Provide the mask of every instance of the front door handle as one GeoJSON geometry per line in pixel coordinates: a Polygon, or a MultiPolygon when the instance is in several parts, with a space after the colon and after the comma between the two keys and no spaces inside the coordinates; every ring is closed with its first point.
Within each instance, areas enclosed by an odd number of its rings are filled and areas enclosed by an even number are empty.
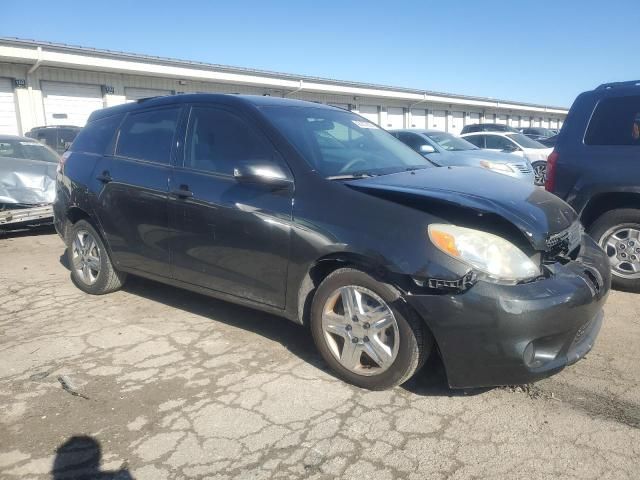
{"type": "Polygon", "coordinates": [[[181,185],[180,188],[176,189],[172,189],[170,193],[174,196],[180,198],[186,198],[193,197],[193,192],[189,190],[189,189],[187,185],[181,185]]]}
{"type": "Polygon", "coordinates": [[[107,183],[111,182],[113,180],[108,170],[105,170],[99,175],[95,178],[99,181],[106,184],[107,183]]]}

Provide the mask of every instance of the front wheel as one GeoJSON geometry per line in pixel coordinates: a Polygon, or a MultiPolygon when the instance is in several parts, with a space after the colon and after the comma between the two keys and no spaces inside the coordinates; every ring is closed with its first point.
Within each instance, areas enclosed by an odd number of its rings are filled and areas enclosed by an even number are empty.
{"type": "Polygon", "coordinates": [[[315,343],[322,356],[341,379],[360,387],[373,390],[382,390],[404,383],[422,366],[432,350],[433,340],[423,323],[405,303],[396,289],[390,285],[379,282],[369,275],[359,270],[344,267],[332,273],[320,284],[314,297],[311,309],[311,328],[315,343]]]}
{"type": "Polygon", "coordinates": [[[546,162],[542,161],[532,162],[533,171],[534,175],[534,181],[535,185],[540,186],[544,186],[546,181],[546,174],[547,166],[546,162]]]}
{"type": "Polygon", "coordinates": [[[636,292],[640,292],[640,209],[616,209],[603,214],[590,226],[589,232],[604,250],[609,258],[612,274],[612,283],[615,288],[636,292]]]}

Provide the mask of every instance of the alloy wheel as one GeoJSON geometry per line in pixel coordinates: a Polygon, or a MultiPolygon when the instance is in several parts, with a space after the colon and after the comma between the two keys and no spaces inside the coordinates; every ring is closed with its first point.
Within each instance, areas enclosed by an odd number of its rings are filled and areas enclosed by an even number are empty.
{"type": "Polygon", "coordinates": [[[544,185],[546,180],[546,163],[541,163],[533,166],[534,179],[535,185],[540,186],[544,185]]]}
{"type": "Polygon", "coordinates": [[[622,277],[631,279],[640,278],[640,225],[634,224],[625,224],[616,226],[606,231],[601,238],[599,243],[608,255],[613,274],[622,277]]]}
{"type": "Polygon", "coordinates": [[[72,261],[73,267],[81,281],[87,285],[91,285],[95,283],[100,272],[100,251],[96,241],[92,234],[85,230],[78,230],[72,243],[72,261]]]}
{"type": "Polygon", "coordinates": [[[385,301],[372,291],[360,286],[345,286],[334,291],[326,301],[322,313],[322,328],[329,350],[342,366],[352,372],[366,376],[377,375],[387,370],[394,362],[397,356],[399,347],[399,331],[396,319],[392,311],[385,301]]]}

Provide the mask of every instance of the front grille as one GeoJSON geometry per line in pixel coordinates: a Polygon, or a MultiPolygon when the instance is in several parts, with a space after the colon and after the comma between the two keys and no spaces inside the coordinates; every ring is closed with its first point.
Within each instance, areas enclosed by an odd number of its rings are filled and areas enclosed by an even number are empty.
{"type": "Polygon", "coordinates": [[[555,234],[547,236],[546,244],[549,251],[547,257],[555,258],[557,256],[564,256],[573,252],[580,245],[583,228],[579,221],[576,221],[567,229],[555,234]]]}
{"type": "Polygon", "coordinates": [[[513,168],[514,168],[520,172],[525,174],[533,172],[529,165],[525,164],[521,164],[511,163],[512,164],[508,164],[513,168]]]}

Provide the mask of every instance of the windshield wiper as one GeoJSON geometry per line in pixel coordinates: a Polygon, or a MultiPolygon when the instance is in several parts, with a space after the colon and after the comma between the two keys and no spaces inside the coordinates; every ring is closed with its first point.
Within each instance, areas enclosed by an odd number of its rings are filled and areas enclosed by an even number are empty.
{"type": "Polygon", "coordinates": [[[375,176],[375,175],[368,172],[357,172],[349,174],[337,175],[325,177],[328,180],[345,180],[354,179],[367,178],[375,176]]]}

